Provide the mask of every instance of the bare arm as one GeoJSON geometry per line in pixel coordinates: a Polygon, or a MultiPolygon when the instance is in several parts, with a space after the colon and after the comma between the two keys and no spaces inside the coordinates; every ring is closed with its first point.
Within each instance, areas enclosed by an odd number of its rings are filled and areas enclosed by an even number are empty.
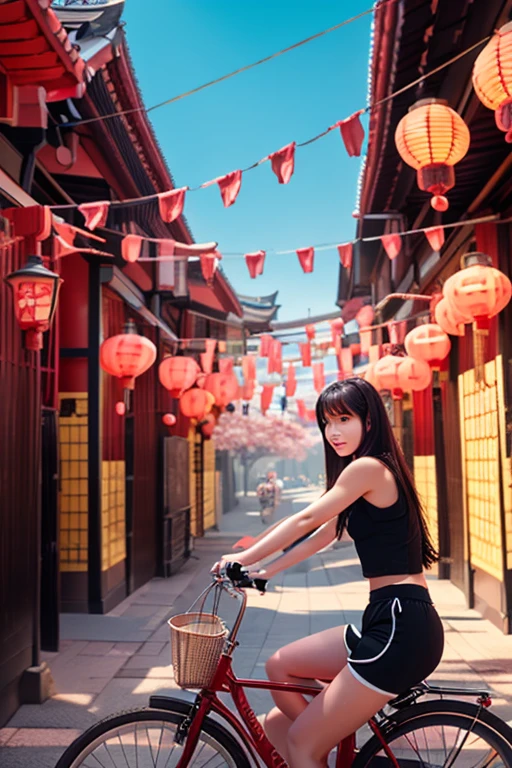
{"type": "Polygon", "coordinates": [[[266,565],[262,571],[257,574],[262,578],[269,579],[274,577],[278,573],[306,559],[319,551],[336,539],[336,526],[337,520],[333,519],[319,528],[316,532],[272,562],[266,565]]]}
{"type": "Polygon", "coordinates": [[[317,500],[299,512],[283,520],[261,540],[240,554],[237,559],[243,566],[251,565],[289,546],[298,539],[336,517],[341,512],[374,487],[376,474],[382,471],[377,461],[369,457],[363,457],[352,462],[341,474],[333,488],[317,500]]]}

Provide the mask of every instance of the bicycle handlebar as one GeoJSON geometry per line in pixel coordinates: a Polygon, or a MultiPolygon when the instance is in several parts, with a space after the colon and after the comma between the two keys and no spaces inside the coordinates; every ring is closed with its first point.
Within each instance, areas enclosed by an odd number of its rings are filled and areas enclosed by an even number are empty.
{"type": "Polygon", "coordinates": [[[231,582],[234,587],[241,589],[253,588],[258,590],[261,594],[265,594],[268,580],[257,578],[253,579],[249,577],[247,568],[245,568],[238,562],[227,563],[224,573],[218,574],[221,578],[224,576],[231,582]]]}

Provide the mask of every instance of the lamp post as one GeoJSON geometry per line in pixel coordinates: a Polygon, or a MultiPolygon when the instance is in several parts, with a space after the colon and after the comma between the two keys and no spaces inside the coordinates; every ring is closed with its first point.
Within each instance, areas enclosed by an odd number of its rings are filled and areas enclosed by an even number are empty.
{"type": "Polygon", "coordinates": [[[42,333],[50,327],[56,309],[59,290],[63,280],[58,274],[47,269],[43,264],[42,257],[35,255],[30,255],[24,267],[4,277],[5,281],[12,289],[15,315],[21,330],[25,332],[25,348],[32,351],[38,351],[42,349],[43,345],[42,333]]]}

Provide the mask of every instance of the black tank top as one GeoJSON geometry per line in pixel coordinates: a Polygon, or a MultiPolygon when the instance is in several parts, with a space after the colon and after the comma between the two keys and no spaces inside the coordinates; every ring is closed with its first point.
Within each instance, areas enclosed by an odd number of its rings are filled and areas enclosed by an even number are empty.
{"type": "Polygon", "coordinates": [[[422,538],[420,525],[417,515],[409,509],[406,498],[400,486],[398,500],[391,506],[384,508],[377,507],[362,497],[355,502],[350,510],[347,527],[348,534],[353,538],[362,567],[364,577],[369,578],[388,575],[409,574],[417,574],[422,572],[422,538]]]}

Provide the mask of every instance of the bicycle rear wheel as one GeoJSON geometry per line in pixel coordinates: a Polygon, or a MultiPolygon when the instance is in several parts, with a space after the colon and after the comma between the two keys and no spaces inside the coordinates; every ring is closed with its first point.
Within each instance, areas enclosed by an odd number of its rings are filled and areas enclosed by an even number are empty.
{"type": "MultiPolygon", "coordinates": [[[[151,709],[139,709],[120,713],[109,717],[89,728],[68,747],[57,764],[56,768],[175,768],[182,753],[183,747],[173,743],[178,725],[184,720],[184,713],[151,709]]],[[[206,766],[210,768],[250,768],[250,764],[239,744],[222,725],[205,718],[197,746],[188,764],[195,767],[206,766]]]]}
{"type": "MultiPolygon", "coordinates": [[[[384,728],[382,734],[400,768],[512,768],[512,729],[492,713],[466,702],[437,700],[414,705],[393,716],[393,722],[384,728]]],[[[362,748],[354,761],[353,768],[391,768],[394,762],[386,753],[378,736],[373,736],[362,748]]]]}

